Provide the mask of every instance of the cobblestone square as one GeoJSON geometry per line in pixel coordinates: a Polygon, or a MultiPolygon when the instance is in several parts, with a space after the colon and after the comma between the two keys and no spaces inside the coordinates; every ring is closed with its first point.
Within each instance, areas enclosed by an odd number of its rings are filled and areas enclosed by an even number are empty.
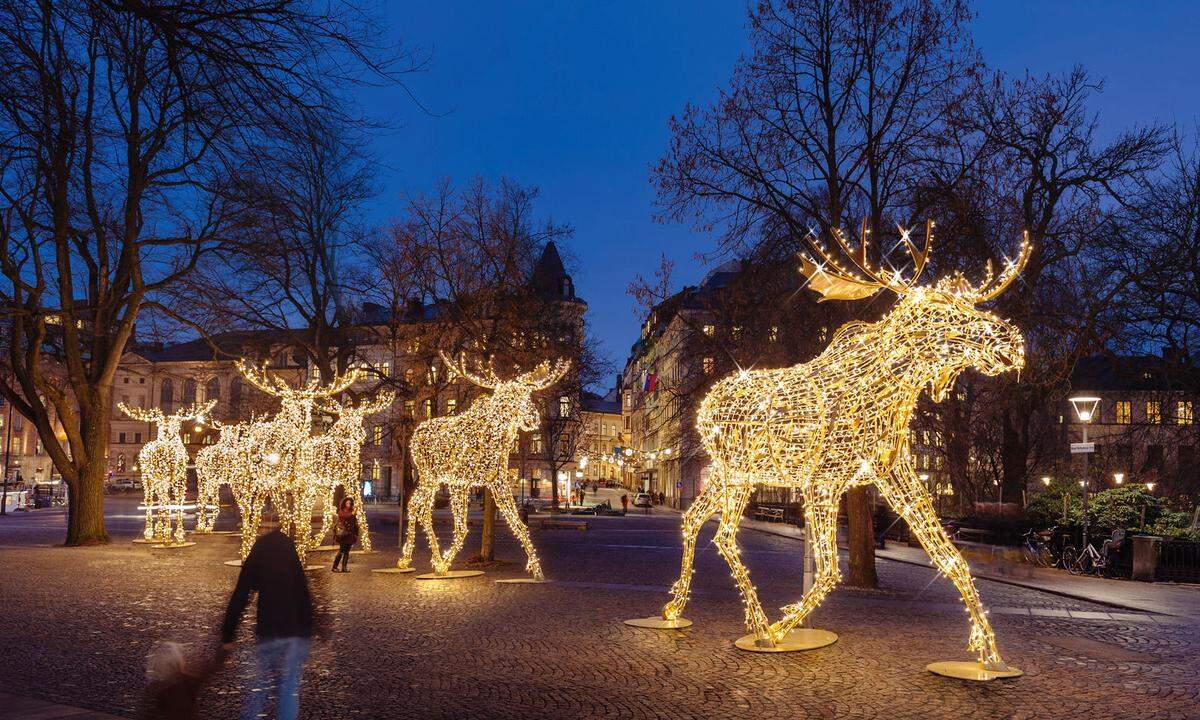
{"type": "MultiPolygon", "coordinates": [[[[737,592],[706,528],[700,539],[694,599],[685,614],[697,624],[679,632],[624,627],[623,619],[654,614],[664,601],[680,556],[676,514],[588,519],[588,531],[534,530],[550,584],[502,585],[495,579],[521,576],[520,550],[508,536],[499,533],[498,555],[504,562],[480,577],[455,581],[417,581],[410,576],[372,574],[369,568],[389,566],[396,556],[395,526],[381,509],[370,516],[380,553],[354,556],[350,574],[309,573],[325,619],[302,685],[302,716],[313,718],[653,718],[1199,718],[1200,663],[1195,619],[1131,612],[987,580],[979,581],[1005,658],[1027,673],[1017,680],[972,684],[925,673],[927,662],[966,658],[967,621],[952,587],[930,569],[880,559],[880,591],[837,590],[817,614],[817,625],[840,633],[836,645],[809,653],[762,655],[737,651],[731,642],[744,632],[737,592]]],[[[156,640],[177,639],[198,652],[216,645],[216,626],[238,571],[220,563],[236,556],[236,540],[228,536],[200,537],[196,546],[171,552],[130,544],[140,520],[120,504],[109,514],[115,542],[107,547],[72,549],[52,547],[62,516],[28,514],[0,525],[1,646],[7,650],[0,692],[133,717],[139,704],[145,655],[156,640]]],[[[739,538],[766,607],[773,610],[800,597],[801,544],[791,539],[744,530],[739,538]]],[[[247,685],[252,622],[246,618],[241,647],[215,679],[202,702],[204,717],[234,717],[247,685]]],[[[468,540],[468,551],[479,542],[476,528],[468,540]]]]}

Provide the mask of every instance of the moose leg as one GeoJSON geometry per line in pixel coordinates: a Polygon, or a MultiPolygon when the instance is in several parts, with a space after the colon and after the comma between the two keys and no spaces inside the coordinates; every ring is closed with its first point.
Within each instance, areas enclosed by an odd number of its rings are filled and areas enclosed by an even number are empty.
{"type": "Polygon", "coordinates": [[[756,591],[749,577],[749,572],[740,559],[740,551],[736,542],[736,534],[740,520],[749,501],[752,489],[748,484],[729,489],[722,494],[721,519],[714,541],[729,567],[742,596],[745,607],[745,621],[747,626],[755,635],[759,644],[766,646],[774,645],[774,640],[765,614],[757,597],[756,591]]]}
{"type": "Polygon", "coordinates": [[[348,489],[352,491],[356,514],[356,518],[359,530],[359,539],[361,549],[365,552],[372,552],[372,548],[368,523],[363,500],[361,484],[357,481],[353,481],[348,489]]]}
{"type": "Polygon", "coordinates": [[[433,524],[433,508],[436,498],[438,486],[432,484],[425,488],[420,502],[417,507],[417,516],[426,536],[431,552],[431,563],[436,571],[441,560],[441,551],[433,524]]]}
{"type": "Polygon", "coordinates": [[[468,530],[469,494],[469,488],[465,486],[461,488],[450,488],[450,500],[453,519],[453,532],[450,545],[438,559],[435,555],[434,569],[439,574],[447,572],[454,559],[463,546],[468,530]]]}
{"type": "Polygon", "coordinates": [[[927,490],[910,467],[901,464],[894,473],[877,481],[877,486],[891,507],[904,519],[936,567],[953,582],[960,594],[970,617],[971,627],[969,649],[977,653],[982,664],[989,670],[1004,670],[1008,667],[1001,659],[996,647],[994,634],[966,562],[947,534],[938,518],[927,490]]]}
{"type": "Polygon", "coordinates": [[[662,609],[661,613],[663,620],[674,620],[680,617],[689,599],[693,573],[695,549],[698,534],[703,525],[717,509],[726,489],[713,481],[707,485],[700,495],[692,503],[685,512],[682,518],[683,551],[679,577],[670,590],[674,596],[662,609]]]}
{"type": "Polygon", "coordinates": [[[500,483],[493,483],[489,487],[498,509],[513,533],[521,544],[527,556],[526,571],[532,574],[535,579],[540,580],[544,578],[538,557],[527,527],[522,521],[516,504],[509,490],[500,483]]]}
{"type": "Polygon", "coordinates": [[[806,493],[804,497],[805,522],[810,531],[807,536],[813,544],[811,551],[815,560],[816,570],[813,584],[804,595],[800,602],[783,607],[784,616],[770,627],[775,640],[780,640],[805,619],[824,599],[840,580],[836,540],[837,528],[838,499],[826,493],[814,498],[814,493],[806,493]]]}
{"type": "Polygon", "coordinates": [[[413,494],[408,498],[407,517],[408,522],[401,557],[396,565],[400,569],[408,569],[412,567],[412,556],[414,551],[418,524],[424,514],[422,509],[425,497],[424,485],[418,485],[414,490],[413,494]]]}

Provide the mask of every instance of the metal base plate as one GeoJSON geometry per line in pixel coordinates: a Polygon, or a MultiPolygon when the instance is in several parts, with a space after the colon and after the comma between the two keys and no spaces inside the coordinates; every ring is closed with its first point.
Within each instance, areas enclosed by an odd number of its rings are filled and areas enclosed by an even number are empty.
{"type": "Polygon", "coordinates": [[[352,550],[350,551],[352,555],[367,555],[374,554],[379,551],[373,550],[363,550],[352,550]]]}
{"type": "Polygon", "coordinates": [[[983,664],[977,661],[945,661],[932,663],[926,666],[927,671],[943,676],[973,681],[990,681],[996,679],[1017,677],[1023,675],[1023,671],[1010,666],[1003,670],[987,670],[983,664]]]}
{"type": "Polygon", "coordinates": [[[243,565],[243,561],[239,559],[240,560],[234,560],[224,561],[223,564],[229,566],[236,567],[240,567],[243,565]]]}
{"type": "Polygon", "coordinates": [[[737,639],[734,644],[739,649],[752,652],[771,653],[790,652],[811,650],[829,646],[838,640],[838,634],[826,630],[807,628],[798,628],[791,631],[781,640],[770,646],[757,645],[757,635],[749,634],[737,639]]]}
{"type": "Polygon", "coordinates": [[[175,542],[155,544],[151,546],[154,549],[177,549],[196,545],[196,543],[191,541],[185,541],[183,542],[175,542]]]}
{"type": "Polygon", "coordinates": [[[337,545],[321,545],[309,549],[309,552],[324,552],[335,551],[339,549],[337,545]]]}
{"type": "Polygon", "coordinates": [[[678,618],[670,620],[663,619],[661,616],[652,616],[650,617],[633,619],[624,621],[624,624],[635,627],[654,629],[680,629],[688,627],[692,625],[693,621],[683,618],[678,618]]]}
{"type": "Polygon", "coordinates": [[[228,530],[213,530],[206,533],[212,535],[226,536],[241,535],[240,531],[228,530]]]}
{"type": "Polygon", "coordinates": [[[325,565],[307,565],[303,567],[303,571],[313,571],[325,569],[330,569],[325,565]]]}
{"type": "Polygon", "coordinates": [[[547,581],[543,579],[529,578],[510,578],[504,579],[495,580],[497,584],[545,584],[547,581]]]}
{"type": "Polygon", "coordinates": [[[479,576],[484,574],[484,571],[474,570],[451,570],[440,574],[435,572],[417,575],[415,579],[426,580],[458,579],[479,576]]]}
{"type": "Polygon", "coordinates": [[[132,543],[137,544],[147,544],[152,545],[161,544],[165,542],[162,538],[154,538],[148,539],[142,538],[138,538],[131,541],[132,543]]]}
{"type": "Polygon", "coordinates": [[[408,568],[390,567],[388,568],[380,568],[371,570],[373,573],[386,574],[403,574],[415,572],[415,568],[408,568]]]}

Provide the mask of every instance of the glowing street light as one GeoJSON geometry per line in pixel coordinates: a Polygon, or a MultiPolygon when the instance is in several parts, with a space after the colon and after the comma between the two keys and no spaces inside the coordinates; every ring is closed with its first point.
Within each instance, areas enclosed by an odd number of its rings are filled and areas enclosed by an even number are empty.
{"type": "Polygon", "coordinates": [[[1155,482],[1146,482],[1145,485],[1148,492],[1153,492],[1155,486],[1155,482]]]}
{"type": "Polygon", "coordinates": [[[1118,472],[1114,474],[1114,481],[1116,485],[1121,485],[1124,480],[1124,473],[1118,472]]]}
{"type": "Polygon", "coordinates": [[[1089,543],[1089,503],[1088,480],[1088,466],[1091,449],[1088,445],[1088,426],[1095,418],[1100,400],[1098,396],[1082,395],[1068,398],[1079,421],[1082,425],[1082,442],[1080,446],[1080,452],[1084,455],[1083,462],[1083,478],[1080,483],[1083,489],[1082,547],[1086,549],[1089,543]]]}
{"type": "Polygon", "coordinates": [[[1049,486],[1051,482],[1051,480],[1050,476],[1043,476],[1041,479],[1042,484],[1045,486],[1049,486]]]}

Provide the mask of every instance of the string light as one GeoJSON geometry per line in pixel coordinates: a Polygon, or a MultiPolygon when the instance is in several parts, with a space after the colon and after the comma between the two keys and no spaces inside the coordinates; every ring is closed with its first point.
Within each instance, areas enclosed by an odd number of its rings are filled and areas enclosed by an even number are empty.
{"type": "Polygon", "coordinates": [[[513,498],[508,462],[509,454],[521,431],[537,430],[540,415],[532,399],[533,394],[556,384],[570,368],[570,361],[542,362],[534,370],[503,381],[488,367],[479,375],[467,371],[462,363],[456,364],[441,354],[443,362],[452,373],[493,393],[475,400],[467,410],[457,415],[427,419],[414,430],[411,441],[411,452],[417,471],[417,484],[409,501],[409,509],[414,521],[409,523],[398,569],[411,569],[418,523],[423,527],[431,550],[431,563],[436,574],[446,574],[466,538],[469,491],[483,487],[490,491],[500,513],[528,555],[526,569],[538,581],[544,577],[535,548],[513,498]],[[450,546],[442,554],[434,531],[432,512],[437,491],[443,483],[448,488],[454,528],[450,546]]]}
{"type": "Polygon", "coordinates": [[[916,285],[929,257],[933,224],[927,224],[924,248],[918,249],[902,229],[902,241],[916,267],[911,280],[869,264],[868,235],[864,226],[859,248],[852,250],[839,230],[833,233],[841,254],[850,259],[857,272],[841,266],[834,254],[810,237],[819,259],[802,256],[802,272],[823,299],[856,300],[889,288],[900,296],[896,306],[876,323],[850,322],[838,330],[828,348],[813,361],[782,369],[740,371],[717,382],[702,401],[697,418],[698,433],[714,464],[710,481],[683,516],[684,550],[680,576],[672,588],[674,598],[662,608],[661,621],[687,623],[680,616],[689,598],[698,529],[712,514],[721,513],[714,541],[729,566],[745,606],[745,620],[760,647],[778,644],[815,609],[840,580],[836,540],[839,499],[849,487],[874,483],[886,501],[905,519],[939,571],[954,582],[972,623],[968,644],[986,671],[1020,674],[1004,665],[968,566],[941,526],[928,487],[920,480],[909,444],[909,426],[919,394],[928,386],[935,401],[943,401],[957,376],[971,366],[991,376],[1024,366],[1024,342],[1016,327],[975,305],[998,296],[1016,277],[1032,250],[1026,236],[1017,261],[1009,261],[998,278],[989,264],[984,282],[972,286],[959,273],[930,286],[916,285]],[[756,487],[786,487],[800,490],[816,563],[815,582],[799,602],[784,607],[782,618],[771,624],[763,610],[736,543],[737,526],[756,487]]]}
{"type": "Polygon", "coordinates": [[[161,410],[134,408],[118,402],[118,408],[131,419],[158,425],[157,438],[146,443],[139,452],[138,461],[142,473],[144,498],[145,520],[143,539],[168,545],[177,545],[185,542],[184,516],[186,508],[186,495],[188,454],[181,435],[181,428],[184,422],[205,415],[215,404],[215,400],[202,404],[193,404],[173,414],[164,414],[161,410]]]}

